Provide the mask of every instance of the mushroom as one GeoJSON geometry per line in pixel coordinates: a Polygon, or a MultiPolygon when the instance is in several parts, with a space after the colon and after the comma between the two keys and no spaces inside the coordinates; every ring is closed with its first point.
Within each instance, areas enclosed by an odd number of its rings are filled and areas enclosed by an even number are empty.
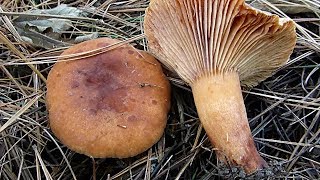
{"type": "Polygon", "coordinates": [[[170,70],[176,73],[187,83],[191,86],[199,118],[211,142],[215,148],[218,159],[230,164],[242,167],[249,174],[267,165],[256,150],[248,122],[240,85],[252,87],[270,76],[277,68],[286,63],[295,46],[296,38],[294,22],[253,8],[244,3],[244,0],[152,0],[146,12],[144,23],[144,30],[148,41],[149,51],[153,54],[170,70]]]}
{"type": "MultiPolygon", "coordinates": [[[[167,116],[170,106],[170,88],[169,83],[162,71],[160,63],[156,61],[154,57],[143,51],[137,50],[130,45],[123,45],[104,53],[78,60],[66,61],[58,61],[53,67],[48,76],[46,100],[49,114],[49,120],[50,126],[53,132],[58,139],[69,148],[79,153],[98,158],[125,158],[134,156],[143,152],[149,148],[159,140],[163,133],[166,125],[167,116]]],[[[63,52],[62,56],[85,52],[117,43],[121,41],[107,38],[98,38],[100,39],[91,40],[75,45],[63,52]]]]}

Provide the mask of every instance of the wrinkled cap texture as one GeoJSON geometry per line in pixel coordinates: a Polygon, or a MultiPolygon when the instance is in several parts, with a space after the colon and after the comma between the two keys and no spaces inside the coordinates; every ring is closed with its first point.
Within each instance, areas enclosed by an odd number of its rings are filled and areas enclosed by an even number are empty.
{"type": "MultiPolygon", "coordinates": [[[[55,135],[61,140],[61,142],[74,151],[94,157],[126,158],[134,156],[148,149],[159,140],[163,133],[166,123],[170,102],[170,88],[169,83],[162,71],[161,65],[150,55],[145,52],[137,50],[129,45],[124,45],[101,54],[79,60],[57,62],[49,73],[47,87],[47,104],[49,115],[50,126],[55,135]]],[[[101,38],[84,42],[76,45],[65,51],[62,55],[67,55],[89,51],[98,48],[107,46],[120,41],[106,38],[101,38]]]]}
{"type": "Polygon", "coordinates": [[[144,28],[146,36],[149,42],[149,49],[159,60],[171,70],[177,73],[182,79],[191,84],[200,77],[215,74],[219,74],[237,70],[242,85],[247,86],[252,86],[256,85],[261,81],[272,75],[275,70],[287,62],[296,42],[295,24],[292,20],[286,19],[261,11],[255,9],[244,3],[244,0],[152,0],[146,12],[144,24],[144,28]]]}

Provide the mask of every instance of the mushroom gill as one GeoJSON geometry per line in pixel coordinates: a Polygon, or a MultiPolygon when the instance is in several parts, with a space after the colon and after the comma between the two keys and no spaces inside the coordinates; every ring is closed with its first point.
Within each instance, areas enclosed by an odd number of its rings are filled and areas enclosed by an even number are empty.
{"type": "Polygon", "coordinates": [[[266,162],[259,155],[255,147],[248,122],[240,86],[254,86],[268,77],[278,68],[286,63],[295,46],[296,38],[294,22],[289,19],[285,19],[255,9],[245,4],[243,0],[152,0],[146,12],[144,27],[145,33],[148,40],[149,49],[167,68],[176,73],[191,86],[200,120],[210,140],[216,149],[219,159],[244,168],[248,174],[266,166],[266,162]]]}

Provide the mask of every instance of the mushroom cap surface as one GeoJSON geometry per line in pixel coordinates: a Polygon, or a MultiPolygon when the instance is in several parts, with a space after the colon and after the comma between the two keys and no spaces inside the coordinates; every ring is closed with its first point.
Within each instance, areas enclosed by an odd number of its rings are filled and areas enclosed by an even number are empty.
{"type": "MultiPolygon", "coordinates": [[[[161,65],[152,56],[145,52],[137,50],[130,45],[124,45],[98,55],[77,60],[67,61],[58,61],[53,67],[48,76],[47,90],[47,94],[46,98],[49,115],[49,121],[51,129],[61,142],[71,149],[79,153],[94,157],[105,158],[122,158],[131,157],[143,152],[149,148],[159,140],[163,133],[166,124],[170,103],[170,86],[168,81],[162,71],[161,65]]],[[[67,55],[84,52],[107,46],[120,41],[107,38],[101,38],[88,41],[72,46],[61,54],[67,55]]]]}
{"type": "Polygon", "coordinates": [[[237,71],[242,85],[249,86],[257,85],[261,81],[272,75],[275,70],[286,63],[295,46],[296,40],[295,25],[293,21],[289,19],[281,18],[275,15],[255,9],[246,4],[243,0],[152,0],[146,12],[144,23],[144,30],[149,43],[149,50],[166,66],[171,70],[175,72],[185,81],[190,84],[197,80],[200,76],[207,76],[217,74],[221,74],[232,71],[237,71]]]}

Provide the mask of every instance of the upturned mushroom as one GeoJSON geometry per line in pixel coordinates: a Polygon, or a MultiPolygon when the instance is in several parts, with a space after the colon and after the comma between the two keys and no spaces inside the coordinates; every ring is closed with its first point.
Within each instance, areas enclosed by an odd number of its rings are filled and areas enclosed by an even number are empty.
{"type": "Polygon", "coordinates": [[[199,118],[210,140],[215,148],[219,159],[230,164],[244,168],[247,173],[251,173],[267,165],[256,150],[248,122],[240,85],[252,87],[270,76],[277,68],[286,63],[295,45],[296,40],[295,25],[292,20],[283,18],[255,9],[244,3],[244,0],[152,0],[146,12],[144,23],[144,29],[148,42],[149,50],[169,69],[177,74],[187,83],[191,86],[199,118]]]}
{"type": "MultiPolygon", "coordinates": [[[[49,121],[51,129],[61,142],[71,149],[79,153],[98,158],[121,158],[132,157],[145,151],[158,141],[162,135],[166,126],[167,116],[170,106],[170,88],[169,83],[162,71],[161,65],[156,61],[154,57],[143,51],[140,51],[127,44],[98,55],[70,61],[58,61],[53,67],[48,76],[46,100],[49,114],[49,121]]],[[[88,51],[118,43],[120,41],[107,38],[100,38],[81,43],[73,46],[62,53],[62,55],[69,55],[88,51]]]]}

